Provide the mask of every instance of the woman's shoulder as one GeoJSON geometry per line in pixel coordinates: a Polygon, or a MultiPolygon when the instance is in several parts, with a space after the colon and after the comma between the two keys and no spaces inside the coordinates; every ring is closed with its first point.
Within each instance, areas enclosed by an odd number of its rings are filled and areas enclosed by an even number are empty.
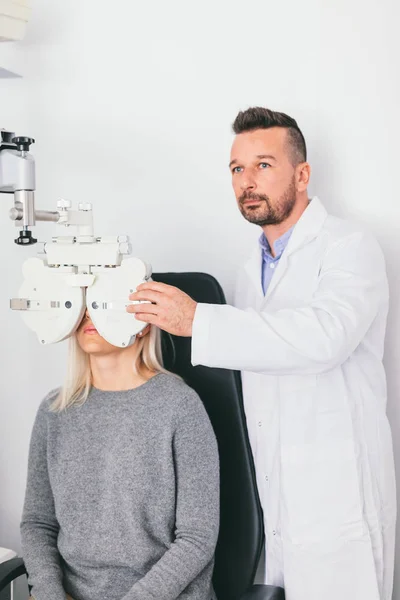
{"type": "Polygon", "coordinates": [[[186,436],[188,432],[197,438],[199,436],[211,442],[215,437],[209,416],[203,402],[197,392],[181,379],[169,374],[159,374],[157,377],[157,384],[159,387],[157,395],[159,399],[158,405],[161,411],[166,411],[174,424],[175,430],[185,431],[186,436]]]}
{"type": "Polygon", "coordinates": [[[60,387],[50,390],[42,400],[39,406],[38,411],[45,411],[45,412],[49,411],[50,407],[57,397],[60,392],[61,388],[60,387]]]}
{"type": "Polygon", "coordinates": [[[182,378],[171,373],[164,373],[160,372],[152,378],[153,384],[157,386],[165,392],[170,392],[177,395],[178,398],[184,397],[188,395],[190,396],[194,394],[197,395],[196,393],[182,378]]]}
{"type": "Polygon", "coordinates": [[[152,379],[154,379],[153,383],[158,387],[162,398],[167,399],[169,403],[180,408],[184,405],[195,406],[197,405],[202,406],[203,404],[197,392],[192,388],[181,378],[169,373],[160,373],[152,379]]]}

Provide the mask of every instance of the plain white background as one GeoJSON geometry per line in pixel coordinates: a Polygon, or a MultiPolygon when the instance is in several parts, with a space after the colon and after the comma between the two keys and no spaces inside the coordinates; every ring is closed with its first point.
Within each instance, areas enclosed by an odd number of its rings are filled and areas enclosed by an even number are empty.
{"type": "MultiPolygon", "coordinates": [[[[257,104],[287,112],[296,118],[305,135],[313,170],[310,194],[317,194],[332,213],[361,221],[372,229],[384,248],[391,288],[391,304],[386,349],[389,399],[388,403],[398,467],[400,463],[400,371],[399,180],[400,108],[399,69],[400,44],[398,36],[399,9],[395,0],[285,0],[281,2],[221,0],[194,2],[187,0],[154,1],[122,0],[101,3],[96,0],[33,0],[33,14],[26,38],[15,51],[26,72],[22,79],[0,80],[0,126],[37,139],[32,149],[37,163],[37,208],[54,209],[57,198],[93,202],[97,235],[130,235],[134,253],[152,264],[154,271],[197,270],[211,273],[220,281],[230,301],[236,268],[243,261],[260,232],[241,218],[234,200],[228,167],[232,122],[238,111],[257,104]]],[[[65,361],[65,346],[42,347],[7,305],[21,283],[21,264],[35,249],[19,248],[12,242],[17,233],[8,217],[12,196],[0,196],[1,285],[0,290],[0,545],[20,550],[19,527],[24,491],[29,437],[36,409],[43,396],[62,381],[65,361]]],[[[54,234],[54,225],[42,224],[35,230],[42,241],[54,234]]],[[[395,599],[400,598],[400,564],[396,574],[395,599]]]]}

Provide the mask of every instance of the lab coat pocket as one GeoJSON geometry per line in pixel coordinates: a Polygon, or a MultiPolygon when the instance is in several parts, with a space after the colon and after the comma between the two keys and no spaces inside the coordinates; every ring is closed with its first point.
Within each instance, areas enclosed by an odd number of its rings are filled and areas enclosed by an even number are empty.
{"type": "Polygon", "coordinates": [[[355,449],[352,440],[337,440],[333,442],[318,442],[282,447],[282,536],[293,543],[314,543],[336,539],[353,539],[362,535],[363,531],[361,497],[360,493],[355,449]]]}

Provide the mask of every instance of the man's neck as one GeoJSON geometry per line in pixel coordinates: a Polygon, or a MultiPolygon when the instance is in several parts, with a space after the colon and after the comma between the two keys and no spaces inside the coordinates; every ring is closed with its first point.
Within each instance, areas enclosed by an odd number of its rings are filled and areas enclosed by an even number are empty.
{"type": "Polygon", "coordinates": [[[294,226],[295,226],[308,206],[309,202],[307,195],[305,198],[298,201],[289,217],[281,223],[276,225],[266,225],[261,227],[268,242],[272,256],[275,257],[274,245],[276,241],[294,226]]]}

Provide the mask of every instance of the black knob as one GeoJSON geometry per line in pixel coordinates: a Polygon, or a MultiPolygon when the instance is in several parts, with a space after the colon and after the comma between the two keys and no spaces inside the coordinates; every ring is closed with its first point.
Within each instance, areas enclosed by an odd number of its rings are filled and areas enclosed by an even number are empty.
{"type": "Polygon", "coordinates": [[[35,141],[33,138],[25,137],[15,137],[12,139],[12,143],[16,145],[19,151],[29,151],[29,148],[31,144],[35,143],[35,141]]]}
{"type": "Polygon", "coordinates": [[[21,245],[33,245],[33,244],[37,243],[37,239],[33,238],[32,236],[32,232],[28,230],[22,230],[19,235],[19,237],[14,240],[16,244],[21,245]]]}

